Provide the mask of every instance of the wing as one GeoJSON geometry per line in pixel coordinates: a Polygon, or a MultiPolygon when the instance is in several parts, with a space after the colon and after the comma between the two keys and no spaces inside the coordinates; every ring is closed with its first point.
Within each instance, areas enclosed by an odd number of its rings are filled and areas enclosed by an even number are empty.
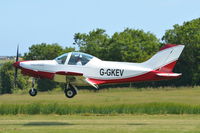
{"type": "Polygon", "coordinates": [[[74,85],[79,86],[88,86],[92,85],[93,86],[92,84],[88,83],[86,79],[83,75],[82,73],[71,72],[59,71],[55,73],[54,77],[54,81],[58,82],[62,82],[64,83],[69,82],[74,85]]]}

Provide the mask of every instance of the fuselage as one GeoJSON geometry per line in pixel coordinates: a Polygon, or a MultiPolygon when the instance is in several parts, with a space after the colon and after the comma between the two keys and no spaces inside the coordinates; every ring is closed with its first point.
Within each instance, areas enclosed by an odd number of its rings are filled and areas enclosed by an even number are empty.
{"type": "MultiPolygon", "coordinates": [[[[75,75],[81,75],[87,78],[106,79],[115,79],[126,78],[138,75],[152,71],[152,69],[147,68],[143,67],[140,63],[130,63],[118,62],[108,61],[104,61],[94,58],[89,62],[89,63],[83,66],[81,65],[75,65],[59,64],[54,60],[48,60],[42,61],[38,60],[34,61],[25,61],[19,62],[19,65],[22,70],[22,72],[29,71],[34,71],[35,73],[40,72],[55,74],[62,74],[63,71],[63,75],[68,72],[75,75]]],[[[28,72],[27,75],[29,74],[28,72]]]]}

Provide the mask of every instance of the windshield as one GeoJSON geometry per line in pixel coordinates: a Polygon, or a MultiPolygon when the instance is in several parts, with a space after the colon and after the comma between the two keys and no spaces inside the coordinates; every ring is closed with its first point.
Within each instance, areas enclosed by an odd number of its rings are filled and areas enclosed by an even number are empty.
{"type": "Polygon", "coordinates": [[[71,56],[68,63],[70,65],[84,65],[88,63],[93,57],[93,56],[83,53],[77,52],[72,52],[71,56]]]}
{"type": "Polygon", "coordinates": [[[58,64],[65,64],[65,62],[67,58],[68,54],[66,53],[60,56],[55,59],[56,60],[58,64]]]}

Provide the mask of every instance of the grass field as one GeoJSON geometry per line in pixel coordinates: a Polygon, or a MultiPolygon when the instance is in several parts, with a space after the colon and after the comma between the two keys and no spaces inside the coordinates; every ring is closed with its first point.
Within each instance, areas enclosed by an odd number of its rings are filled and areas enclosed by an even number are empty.
{"type": "Polygon", "coordinates": [[[75,115],[34,115],[21,115],[13,116],[8,115],[4,116],[0,116],[0,133],[59,133],[116,133],[173,133],[200,133],[200,117],[197,115],[126,115],[108,116],[110,115],[104,116],[97,116],[91,115],[93,116],[75,115]]]}
{"type": "Polygon", "coordinates": [[[151,89],[153,88],[143,89],[123,88],[107,89],[101,90],[94,92],[95,91],[90,91],[80,90],[76,96],[74,98],[70,99],[66,98],[63,92],[60,91],[56,92],[49,92],[43,93],[39,92],[37,96],[33,97],[29,96],[28,91],[23,94],[10,94],[0,95],[0,104],[20,104],[41,103],[55,103],[64,104],[66,103],[72,105],[110,105],[125,104],[152,103],[156,102],[157,103],[178,103],[185,104],[200,105],[200,87],[193,87],[195,88],[189,87],[190,88],[185,87],[182,87],[178,88],[165,88],[151,89]]]}
{"type": "Polygon", "coordinates": [[[100,133],[104,132],[113,133],[181,133],[200,133],[200,87],[191,88],[183,87],[181,88],[162,88],[154,89],[150,88],[146,89],[139,89],[141,90],[126,88],[122,89],[118,88],[114,89],[102,90],[96,92],[88,91],[80,91],[76,97],[72,99],[67,99],[61,91],[59,91],[40,93],[35,97],[31,97],[27,94],[8,94],[0,96],[0,113],[3,109],[8,115],[0,115],[0,133],[27,133],[25,132],[34,133],[69,133],[73,132],[80,133],[100,133]],[[62,111],[71,111],[68,115],[57,115],[60,113],[51,112],[52,110],[56,110],[61,107],[61,114],[62,114],[62,111]],[[107,112],[99,112],[99,108],[103,111],[109,111],[107,112]],[[181,113],[175,111],[183,111],[181,113]],[[27,115],[29,114],[37,114],[35,115],[27,115]],[[18,114],[16,115],[10,115],[11,114],[18,114]]]}
{"type": "Polygon", "coordinates": [[[0,96],[0,114],[4,115],[9,114],[57,114],[61,115],[72,114],[200,114],[200,96],[199,98],[200,90],[198,86],[193,88],[169,88],[151,89],[151,88],[143,90],[125,89],[119,89],[101,90],[98,92],[85,91],[81,91],[75,98],[71,99],[66,98],[63,93],[59,92],[39,93],[39,95],[35,97],[31,97],[27,94],[20,94],[4,95],[0,96]]]}

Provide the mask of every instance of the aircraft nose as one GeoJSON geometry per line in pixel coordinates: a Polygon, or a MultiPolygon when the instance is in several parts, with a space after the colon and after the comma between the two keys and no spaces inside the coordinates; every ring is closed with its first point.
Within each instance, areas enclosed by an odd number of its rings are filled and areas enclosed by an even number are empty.
{"type": "Polygon", "coordinates": [[[13,63],[13,66],[17,68],[21,67],[20,66],[20,61],[13,63]]]}

